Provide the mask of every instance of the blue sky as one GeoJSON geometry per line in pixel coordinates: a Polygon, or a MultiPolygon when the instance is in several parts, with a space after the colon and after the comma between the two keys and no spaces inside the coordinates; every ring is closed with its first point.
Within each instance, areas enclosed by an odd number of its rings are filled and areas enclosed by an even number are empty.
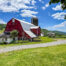
{"type": "Polygon", "coordinates": [[[63,11],[61,7],[61,4],[60,3],[56,4],[48,5],[50,4],[48,4],[50,0],[0,0],[0,24],[5,23],[6,23],[12,18],[16,18],[24,21],[31,22],[31,18],[33,17],[37,17],[39,20],[39,26],[42,28],[50,30],[57,30],[66,32],[66,20],[64,20],[64,15],[66,15],[66,10],[63,11]]]}

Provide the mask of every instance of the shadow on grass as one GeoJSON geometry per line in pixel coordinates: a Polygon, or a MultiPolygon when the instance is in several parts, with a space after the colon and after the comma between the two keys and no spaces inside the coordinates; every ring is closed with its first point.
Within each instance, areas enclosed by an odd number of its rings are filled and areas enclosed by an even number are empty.
{"type": "Polygon", "coordinates": [[[15,45],[19,44],[17,45],[21,44],[25,44],[32,43],[37,43],[42,41],[40,40],[35,40],[31,41],[27,40],[20,40],[18,41],[14,41],[10,43],[9,44],[4,42],[0,44],[0,46],[7,45],[15,44],[15,45]]]}

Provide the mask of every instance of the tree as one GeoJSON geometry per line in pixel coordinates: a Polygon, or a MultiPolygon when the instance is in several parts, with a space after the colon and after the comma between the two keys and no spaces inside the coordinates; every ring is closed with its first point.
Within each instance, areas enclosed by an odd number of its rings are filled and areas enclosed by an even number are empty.
{"type": "Polygon", "coordinates": [[[18,31],[16,30],[14,30],[10,32],[11,37],[15,40],[15,37],[19,36],[18,35],[18,31]]]}
{"type": "Polygon", "coordinates": [[[49,4],[51,5],[53,3],[59,3],[59,1],[61,5],[62,3],[62,9],[65,10],[66,8],[66,0],[50,0],[49,4]]]}

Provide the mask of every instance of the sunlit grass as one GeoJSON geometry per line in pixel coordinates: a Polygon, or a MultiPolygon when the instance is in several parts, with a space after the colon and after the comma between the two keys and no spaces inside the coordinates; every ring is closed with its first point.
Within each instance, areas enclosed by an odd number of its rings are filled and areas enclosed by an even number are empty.
{"type": "Polygon", "coordinates": [[[3,30],[0,30],[0,34],[2,34],[4,32],[4,28],[3,30]]]}
{"type": "Polygon", "coordinates": [[[27,49],[25,50],[14,51],[6,53],[0,54],[0,66],[66,66],[66,45],[60,45],[58,46],[49,47],[43,48],[27,49]]]}

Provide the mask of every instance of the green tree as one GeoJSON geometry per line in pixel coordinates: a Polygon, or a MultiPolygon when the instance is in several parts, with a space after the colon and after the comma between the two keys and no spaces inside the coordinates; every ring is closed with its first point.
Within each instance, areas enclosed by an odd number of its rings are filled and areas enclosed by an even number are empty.
{"type": "Polygon", "coordinates": [[[6,25],[7,24],[0,24],[0,30],[1,30],[5,29],[6,25]]]}
{"type": "Polygon", "coordinates": [[[62,9],[65,10],[66,8],[66,0],[50,0],[49,4],[51,5],[53,3],[59,3],[59,1],[61,5],[62,3],[62,9]]]}
{"type": "Polygon", "coordinates": [[[15,40],[15,37],[19,36],[18,35],[18,31],[16,30],[14,30],[10,32],[11,37],[15,40]]]}

